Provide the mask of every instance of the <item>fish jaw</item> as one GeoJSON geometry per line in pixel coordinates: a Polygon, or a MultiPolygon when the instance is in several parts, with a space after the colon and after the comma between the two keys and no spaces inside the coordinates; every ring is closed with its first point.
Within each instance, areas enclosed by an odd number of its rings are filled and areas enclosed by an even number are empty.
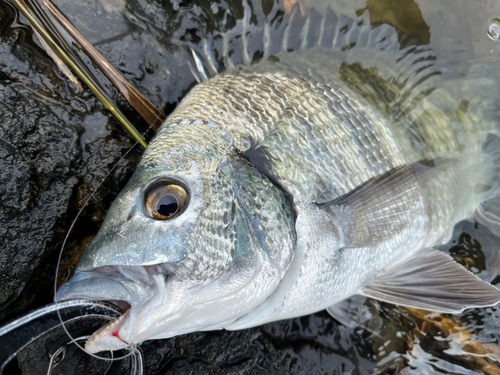
{"type": "Polygon", "coordinates": [[[138,301],[132,304],[129,310],[128,310],[117,319],[102,327],[93,334],[87,342],[85,347],[89,352],[94,353],[109,350],[117,350],[124,349],[128,347],[135,348],[136,344],[140,344],[143,340],[137,337],[138,331],[136,322],[140,322],[141,326],[150,327],[155,325],[155,318],[148,315],[147,311],[162,310],[165,279],[160,275],[153,275],[152,278],[155,284],[155,289],[148,300],[144,301],[138,301]]]}
{"type": "Polygon", "coordinates": [[[176,274],[164,275],[158,272],[154,273],[146,267],[102,267],[117,271],[96,270],[89,272],[81,272],[61,287],[56,296],[56,301],[75,298],[95,300],[117,300],[126,301],[131,306],[129,310],[115,321],[109,323],[94,333],[85,347],[89,352],[94,353],[106,350],[116,350],[132,347],[149,339],[161,339],[198,331],[222,329],[257,307],[276,289],[282,277],[280,270],[264,253],[258,252],[238,263],[220,278],[205,284],[196,279],[187,279],[176,274]]]}
{"type": "Polygon", "coordinates": [[[122,301],[130,305],[129,309],[116,320],[112,321],[95,332],[86,344],[86,348],[91,354],[107,350],[117,350],[132,346],[137,343],[134,339],[136,317],[141,314],[142,309],[153,301],[158,293],[158,285],[165,284],[165,267],[157,267],[153,269],[149,267],[126,267],[104,267],[92,271],[76,272],[75,276],[68,282],[62,285],[55,296],[55,302],[72,299],[80,299],[110,301],[122,301]]]}
{"type": "Polygon", "coordinates": [[[128,310],[117,319],[102,327],[94,333],[86,343],[84,348],[88,351],[93,354],[108,350],[120,350],[133,345],[127,343],[120,335],[120,330],[124,324],[128,316],[128,310]]]}
{"type": "Polygon", "coordinates": [[[175,172],[141,166],[113,204],[99,232],[81,259],[74,277],[62,287],[56,296],[57,300],[73,298],[126,301],[131,307],[127,314],[116,323],[111,323],[93,336],[88,345],[90,351],[118,349],[141,343],[146,340],[167,338],[196,331],[215,330],[225,328],[263,303],[278,286],[293,259],[295,244],[294,218],[292,205],[278,188],[244,158],[234,152],[216,170],[175,172]],[[155,220],[145,212],[145,199],[151,186],[164,181],[177,181],[188,188],[190,195],[189,204],[182,214],[170,220],[155,220]],[[154,270],[164,268],[162,275],[154,270]]]}

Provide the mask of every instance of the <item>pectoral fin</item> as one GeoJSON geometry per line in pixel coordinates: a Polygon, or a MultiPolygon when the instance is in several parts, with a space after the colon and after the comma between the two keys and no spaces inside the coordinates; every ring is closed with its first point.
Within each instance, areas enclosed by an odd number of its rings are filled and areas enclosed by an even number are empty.
{"type": "Polygon", "coordinates": [[[416,254],[415,256],[393,266],[362,289],[361,294],[376,299],[387,302],[410,307],[447,313],[458,313],[468,308],[492,306],[500,302],[500,290],[488,283],[481,280],[454,261],[448,254],[432,249],[426,249],[416,254]]]}
{"type": "Polygon", "coordinates": [[[415,228],[416,220],[425,215],[425,208],[422,201],[422,192],[437,175],[446,171],[458,163],[455,159],[437,158],[433,160],[427,160],[407,165],[401,165],[381,175],[369,180],[352,191],[332,201],[318,204],[321,209],[330,210],[344,226],[344,232],[345,248],[353,248],[375,246],[380,243],[390,240],[391,237],[407,228],[415,228]]]}

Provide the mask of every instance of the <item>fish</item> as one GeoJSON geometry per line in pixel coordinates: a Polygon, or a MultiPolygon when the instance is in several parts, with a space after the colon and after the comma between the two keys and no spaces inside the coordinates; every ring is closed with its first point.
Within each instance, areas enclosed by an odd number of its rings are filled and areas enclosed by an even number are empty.
{"type": "Polygon", "coordinates": [[[260,29],[245,16],[243,32],[223,32],[221,37],[191,45],[193,73],[199,80],[157,132],[130,181],[114,201],[96,237],[85,250],[73,277],[58,290],[55,301],[77,298],[126,302],[131,307],[118,319],[97,330],[85,346],[92,353],[126,348],[153,339],[162,339],[198,331],[243,329],[328,309],[334,318],[352,296],[360,295],[408,307],[457,314],[467,308],[492,306],[500,302],[500,290],[479,278],[434,247],[449,240],[454,225],[462,219],[476,220],[495,231],[497,208],[500,145],[497,103],[499,88],[492,65],[469,64],[467,73],[453,78],[446,58],[440,60],[427,45],[419,45],[386,24],[371,26],[364,15],[355,19],[333,13],[308,10],[305,15],[296,4],[289,15],[268,18],[260,29]],[[246,39],[249,26],[254,39],[246,39]]]}

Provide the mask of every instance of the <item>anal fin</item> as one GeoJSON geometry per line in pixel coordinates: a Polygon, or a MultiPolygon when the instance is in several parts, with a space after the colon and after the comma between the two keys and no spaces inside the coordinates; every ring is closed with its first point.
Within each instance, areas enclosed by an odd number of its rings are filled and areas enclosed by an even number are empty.
{"type": "Polygon", "coordinates": [[[365,305],[366,297],[361,295],[354,295],[337,303],[327,308],[327,312],[335,319],[346,327],[365,326],[363,325],[374,317],[373,316],[368,307],[365,305]]]}
{"type": "Polygon", "coordinates": [[[446,313],[461,313],[465,308],[485,307],[494,305],[500,302],[500,290],[488,283],[481,280],[453,260],[448,254],[432,249],[425,249],[414,256],[393,266],[362,289],[361,294],[379,300],[404,306],[446,313]]]}

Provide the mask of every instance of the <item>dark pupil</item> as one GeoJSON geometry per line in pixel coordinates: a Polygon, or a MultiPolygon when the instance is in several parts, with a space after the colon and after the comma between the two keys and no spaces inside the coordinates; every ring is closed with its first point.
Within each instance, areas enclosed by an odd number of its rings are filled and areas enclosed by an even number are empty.
{"type": "Polygon", "coordinates": [[[172,215],[177,212],[178,207],[178,203],[175,197],[171,195],[164,195],[160,200],[158,203],[157,208],[157,212],[161,215],[167,217],[171,216],[172,215]]]}

